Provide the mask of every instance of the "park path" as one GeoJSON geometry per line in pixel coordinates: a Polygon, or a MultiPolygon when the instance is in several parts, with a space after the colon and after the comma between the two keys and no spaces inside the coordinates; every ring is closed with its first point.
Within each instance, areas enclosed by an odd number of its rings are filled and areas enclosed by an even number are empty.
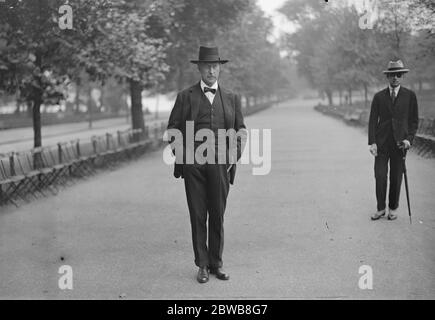
{"type": "Polygon", "coordinates": [[[340,121],[313,111],[314,100],[291,100],[246,118],[248,128],[272,128],[272,169],[269,175],[253,176],[251,164],[238,166],[235,185],[231,187],[225,219],[225,236],[224,263],[231,276],[230,281],[220,281],[211,276],[209,283],[200,285],[196,282],[188,214],[183,182],[172,177],[172,168],[163,163],[161,151],[156,151],[117,169],[80,182],[52,197],[37,200],[19,208],[1,208],[0,219],[0,298],[73,299],[211,299],[243,298],[280,299],[435,299],[435,196],[435,162],[409,154],[408,167],[414,220],[411,226],[407,216],[405,196],[402,191],[399,219],[395,221],[370,221],[370,215],[375,209],[373,161],[367,149],[366,134],[362,129],[348,126],[340,121]],[[73,290],[60,290],[58,286],[58,268],[67,264],[73,269],[73,290]],[[361,290],[358,286],[361,265],[371,266],[373,273],[373,290],[361,290]]]}

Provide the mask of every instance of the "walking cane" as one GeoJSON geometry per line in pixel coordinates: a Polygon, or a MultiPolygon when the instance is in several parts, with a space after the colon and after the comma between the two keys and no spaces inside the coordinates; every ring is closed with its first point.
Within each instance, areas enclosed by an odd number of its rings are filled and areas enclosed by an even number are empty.
{"type": "Polygon", "coordinates": [[[409,191],[407,174],[406,163],[406,152],[407,152],[403,145],[401,145],[400,148],[402,149],[402,153],[403,157],[402,156],[403,164],[403,172],[405,180],[405,185],[407,201],[410,224],[412,224],[411,211],[410,204],[409,191]]]}

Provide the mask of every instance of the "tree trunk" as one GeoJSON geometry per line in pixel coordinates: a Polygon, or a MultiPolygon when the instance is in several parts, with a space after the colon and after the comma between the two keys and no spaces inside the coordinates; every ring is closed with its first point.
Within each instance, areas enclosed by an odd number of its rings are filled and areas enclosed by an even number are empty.
{"type": "Polygon", "coordinates": [[[145,126],[143,113],[142,106],[142,86],[139,81],[134,80],[130,80],[131,107],[132,125],[132,129],[140,129],[144,132],[145,126]]]}
{"type": "Polygon", "coordinates": [[[325,91],[326,95],[327,95],[329,106],[332,106],[333,105],[332,92],[332,91],[328,89],[326,90],[325,91]]]}
{"type": "Polygon", "coordinates": [[[340,89],[338,93],[339,93],[339,105],[342,106],[343,105],[342,98],[342,90],[340,89]]]}
{"type": "Polygon", "coordinates": [[[92,96],[92,86],[89,86],[88,97],[87,107],[88,109],[89,124],[88,126],[90,130],[92,128],[92,124],[93,110],[94,102],[92,96]]]}
{"type": "Polygon", "coordinates": [[[77,78],[76,83],[76,89],[75,104],[75,108],[74,113],[79,113],[80,111],[80,95],[81,83],[81,79],[79,78],[77,78]]]}
{"type": "MultiPolygon", "coordinates": [[[[38,86],[39,87],[34,87],[31,93],[32,107],[33,128],[34,134],[34,147],[40,147],[42,142],[41,135],[41,114],[40,110],[42,102],[43,102],[42,97],[43,93],[42,88],[42,82],[40,77],[36,76],[34,79],[38,86]]],[[[36,59],[35,64],[40,68],[42,64],[42,58],[40,53],[36,51],[36,59]]]]}
{"type": "Polygon", "coordinates": [[[100,94],[99,103],[100,103],[99,107],[99,111],[100,113],[103,112],[104,104],[104,99],[105,87],[103,84],[100,89],[100,94]]]}
{"type": "Polygon", "coordinates": [[[25,102],[26,105],[26,109],[27,117],[31,118],[32,116],[33,118],[33,114],[32,111],[33,113],[32,109],[33,110],[32,106],[33,102],[31,100],[27,100],[27,98],[25,102]]]}
{"type": "Polygon", "coordinates": [[[16,99],[16,107],[14,113],[14,114],[18,115],[22,112],[20,112],[21,105],[21,101],[18,99],[16,99]]]}
{"type": "Polygon", "coordinates": [[[17,89],[15,97],[16,101],[16,108],[14,112],[14,113],[18,115],[19,114],[21,113],[21,106],[23,101],[22,100],[20,96],[21,96],[20,91],[21,90],[17,89]]]}
{"type": "Polygon", "coordinates": [[[42,141],[41,136],[41,114],[40,109],[42,102],[42,94],[40,90],[38,89],[33,89],[35,90],[33,102],[32,114],[33,120],[34,142],[34,146],[35,148],[41,146],[42,141]]]}
{"type": "Polygon", "coordinates": [[[155,119],[158,119],[159,99],[159,93],[157,93],[156,98],[155,113],[155,119]]]}
{"type": "Polygon", "coordinates": [[[350,88],[348,89],[349,99],[349,105],[352,106],[352,89],[350,88]]]}
{"type": "MultiPolygon", "coordinates": [[[[40,89],[35,90],[35,94],[33,102],[33,111],[32,109],[33,116],[33,120],[34,142],[34,148],[42,146],[41,127],[42,126],[41,119],[41,114],[40,110],[42,102],[42,93],[40,89]]],[[[41,153],[33,153],[33,169],[39,169],[43,167],[42,157],[41,153]]]]}
{"type": "Polygon", "coordinates": [[[365,105],[366,109],[368,106],[368,88],[367,84],[364,84],[364,91],[365,105]]]}

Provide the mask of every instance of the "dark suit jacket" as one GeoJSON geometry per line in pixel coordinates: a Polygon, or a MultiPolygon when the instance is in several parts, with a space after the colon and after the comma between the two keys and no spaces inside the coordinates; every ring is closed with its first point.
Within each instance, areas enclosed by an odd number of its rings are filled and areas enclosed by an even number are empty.
{"type": "Polygon", "coordinates": [[[406,139],[412,144],[414,138],[418,128],[418,107],[416,95],[413,91],[401,86],[393,106],[388,87],[385,89],[375,94],[372,102],[369,120],[368,137],[368,145],[376,143],[378,148],[382,149],[387,141],[392,132],[395,142],[399,143],[406,139]]]}
{"type": "MultiPolygon", "coordinates": [[[[186,135],[186,121],[195,121],[199,110],[201,98],[203,94],[199,82],[196,84],[178,93],[175,103],[170,115],[167,128],[172,129],[176,128],[182,132],[184,138],[186,135]]],[[[233,128],[237,132],[241,129],[246,129],[241,109],[241,101],[240,96],[226,89],[219,85],[219,89],[216,93],[217,96],[220,90],[222,100],[222,104],[224,109],[225,125],[226,130],[233,128]]],[[[176,163],[174,167],[174,175],[176,178],[181,177],[183,178],[183,164],[178,164],[176,163]]],[[[243,148],[241,141],[238,138],[237,145],[237,161],[240,159],[243,148]]],[[[234,163],[230,171],[230,183],[233,184],[236,170],[236,166],[234,163]]],[[[182,145],[185,149],[185,138],[182,145]]]]}

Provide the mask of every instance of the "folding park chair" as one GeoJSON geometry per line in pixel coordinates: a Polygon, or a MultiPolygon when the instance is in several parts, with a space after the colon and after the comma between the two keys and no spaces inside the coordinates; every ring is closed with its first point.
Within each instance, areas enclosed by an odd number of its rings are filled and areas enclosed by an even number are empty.
{"type": "Polygon", "coordinates": [[[131,150],[128,149],[128,144],[126,140],[126,134],[129,130],[122,131],[118,130],[116,134],[117,136],[117,141],[115,151],[117,155],[117,160],[119,161],[123,161],[128,159],[131,158],[131,150]]]}
{"type": "Polygon", "coordinates": [[[133,150],[133,155],[137,157],[141,155],[142,150],[141,145],[142,147],[141,142],[143,131],[140,129],[131,129],[129,132],[129,144],[132,146],[133,150]]]}
{"type": "Polygon", "coordinates": [[[135,156],[139,156],[146,152],[148,148],[152,143],[152,142],[149,138],[149,127],[145,126],[144,130],[140,129],[131,129],[129,133],[129,140],[130,144],[132,144],[135,156]]]}
{"type": "Polygon", "coordinates": [[[106,140],[109,146],[112,146],[109,148],[113,151],[112,158],[113,159],[111,159],[115,166],[125,160],[126,156],[122,147],[122,143],[120,135],[120,131],[117,131],[116,136],[118,137],[115,139],[113,134],[109,133],[106,134],[106,140]]]}
{"type": "Polygon", "coordinates": [[[134,155],[135,157],[135,149],[138,148],[138,144],[136,144],[130,143],[130,135],[131,129],[127,129],[127,130],[117,132],[118,142],[118,144],[126,158],[131,159],[134,155]]]}
{"type": "Polygon", "coordinates": [[[433,137],[435,137],[435,119],[431,119],[431,123],[429,132],[427,133],[433,137]]]}
{"type": "MultiPolygon", "coordinates": [[[[151,131],[149,126],[145,126],[145,127],[141,135],[140,134],[141,139],[140,140],[141,150],[141,154],[145,153],[153,144],[153,140],[151,139],[150,132],[151,131]]],[[[154,134],[156,134],[156,132],[158,131],[154,130],[154,134]]]]}
{"type": "Polygon", "coordinates": [[[8,154],[8,165],[6,165],[6,159],[1,159],[1,164],[2,170],[6,177],[11,183],[11,184],[7,192],[10,196],[12,198],[16,199],[21,198],[24,202],[28,203],[31,201],[26,198],[27,192],[28,194],[26,185],[27,183],[27,178],[23,175],[18,175],[15,168],[16,168],[15,155],[13,151],[8,154]]]}
{"type": "Polygon", "coordinates": [[[42,156],[45,166],[51,168],[53,171],[49,183],[52,184],[59,184],[65,187],[69,185],[66,173],[68,172],[68,164],[58,161],[60,157],[56,157],[55,155],[58,150],[57,147],[42,147],[42,156]]]}
{"type": "Polygon", "coordinates": [[[57,176],[56,170],[47,163],[46,149],[42,147],[32,148],[31,152],[33,163],[33,170],[39,171],[40,175],[39,176],[40,184],[43,188],[47,188],[54,194],[58,194],[58,189],[55,184],[57,176]]]}
{"type": "Polygon", "coordinates": [[[158,147],[164,144],[166,142],[164,141],[163,140],[163,135],[166,129],[166,126],[164,122],[162,122],[159,124],[157,123],[154,128],[153,133],[154,131],[154,141],[153,143],[155,147],[158,147]]]}
{"type": "Polygon", "coordinates": [[[97,156],[96,160],[95,161],[96,166],[112,169],[114,168],[110,161],[115,151],[110,149],[110,145],[108,145],[107,140],[105,140],[103,136],[93,136],[91,139],[93,147],[94,152],[97,156]]]}
{"type": "Polygon", "coordinates": [[[434,133],[435,135],[434,123],[434,119],[423,118],[419,118],[419,128],[417,136],[419,141],[419,147],[417,147],[417,153],[424,157],[433,153],[433,149],[435,144],[435,140],[434,133]]]}
{"type": "MultiPolygon", "coordinates": [[[[44,193],[43,189],[46,185],[46,179],[42,176],[44,176],[44,172],[33,168],[42,168],[42,158],[39,150],[33,151],[33,148],[31,151],[17,152],[14,153],[14,159],[18,165],[16,171],[17,175],[21,175],[26,177],[24,188],[25,188],[26,192],[30,192],[37,199],[36,192],[44,196],[48,196],[44,193]]],[[[54,190],[49,190],[52,192],[54,190]]]]}
{"type": "MultiPolygon", "coordinates": [[[[71,178],[81,178],[85,177],[81,173],[81,162],[77,159],[75,159],[71,152],[70,142],[60,142],[57,144],[58,148],[58,158],[59,164],[65,165],[65,172],[68,172],[68,176],[71,178]]],[[[73,184],[75,180],[70,179],[67,180],[73,184]]],[[[66,182],[67,186],[70,183],[66,182]]]]}
{"type": "Polygon", "coordinates": [[[96,172],[94,168],[94,163],[97,155],[91,152],[89,155],[85,156],[82,155],[82,152],[79,139],[71,140],[69,144],[64,145],[65,149],[65,153],[70,160],[75,164],[75,169],[80,175],[80,176],[85,178],[89,175],[94,175],[96,172]]]}
{"type": "Polygon", "coordinates": [[[10,178],[17,179],[22,181],[17,187],[14,192],[24,196],[25,195],[31,194],[34,198],[38,198],[36,193],[37,191],[42,194],[41,188],[38,184],[38,174],[36,171],[29,174],[29,172],[33,170],[28,169],[27,160],[25,152],[11,152],[9,157],[10,161],[10,178]]]}
{"type": "Polygon", "coordinates": [[[113,167],[115,167],[118,162],[118,153],[115,139],[111,133],[106,133],[105,137],[106,151],[105,150],[108,163],[113,167]]]}
{"type": "Polygon", "coordinates": [[[13,198],[15,190],[21,181],[8,178],[8,173],[7,175],[5,165],[4,163],[6,159],[2,158],[0,160],[0,205],[5,205],[9,203],[13,203],[17,208],[19,206],[13,198]]]}

